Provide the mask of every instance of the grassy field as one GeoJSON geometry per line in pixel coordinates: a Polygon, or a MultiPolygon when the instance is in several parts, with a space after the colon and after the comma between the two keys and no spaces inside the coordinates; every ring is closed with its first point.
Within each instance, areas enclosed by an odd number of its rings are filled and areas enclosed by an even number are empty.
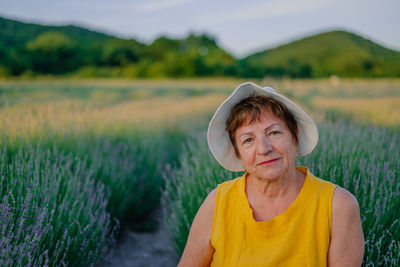
{"type": "MultiPolygon", "coordinates": [[[[364,261],[364,266],[397,266],[400,259],[400,234],[398,230],[400,226],[400,187],[399,178],[400,168],[398,164],[400,159],[400,135],[387,130],[371,127],[359,126],[343,121],[335,122],[323,121],[318,124],[319,130],[319,143],[313,153],[297,160],[297,165],[308,167],[312,173],[321,178],[339,185],[353,193],[359,202],[366,247],[364,261]]],[[[219,165],[210,154],[206,140],[206,133],[202,132],[194,137],[188,142],[180,158],[182,166],[171,171],[167,183],[166,193],[163,199],[164,207],[168,215],[167,220],[173,233],[177,253],[181,255],[185,245],[191,224],[198,209],[205,198],[219,183],[241,176],[243,174],[228,172],[219,165]]]]}
{"type": "MultiPolygon", "coordinates": [[[[75,266],[88,266],[100,261],[125,225],[148,232],[156,227],[149,216],[162,202],[171,209],[168,218],[176,227],[171,229],[180,254],[194,214],[207,193],[219,182],[238,175],[221,170],[209,155],[204,136],[210,117],[220,103],[242,81],[225,79],[171,80],[50,80],[0,81],[0,178],[0,266],[24,265],[75,266]],[[194,184],[187,187],[194,177],[198,177],[194,184]],[[176,190],[181,193],[172,198],[176,190]]],[[[293,99],[310,112],[317,121],[321,132],[321,143],[313,154],[298,163],[308,165],[317,175],[338,183],[353,192],[360,202],[367,248],[364,265],[379,265],[399,262],[400,238],[394,229],[399,228],[399,145],[400,123],[399,116],[400,80],[343,80],[332,78],[323,80],[264,80],[255,82],[273,87],[293,99]],[[332,149],[333,144],[340,144],[340,149],[332,149]]]]}

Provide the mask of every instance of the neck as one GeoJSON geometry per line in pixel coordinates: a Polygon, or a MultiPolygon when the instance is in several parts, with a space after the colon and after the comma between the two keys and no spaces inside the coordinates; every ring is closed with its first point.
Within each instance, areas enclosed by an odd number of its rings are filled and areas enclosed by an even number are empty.
{"type": "Polygon", "coordinates": [[[252,176],[250,173],[247,177],[246,182],[246,192],[250,191],[259,196],[260,197],[272,199],[281,199],[286,196],[290,193],[299,193],[303,184],[305,175],[294,167],[282,176],[278,178],[274,179],[263,179],[258,177],[252,176]]]}

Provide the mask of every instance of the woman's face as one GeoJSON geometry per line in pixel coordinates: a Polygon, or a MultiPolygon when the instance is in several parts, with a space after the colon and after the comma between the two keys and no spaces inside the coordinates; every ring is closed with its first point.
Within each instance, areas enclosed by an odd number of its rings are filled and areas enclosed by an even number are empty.
{"type": "Polygon", "coordinates": [[[285,122],[278,118],[267,109],[260,114],[260,118],[251,123],[245,123],[235,131],[235,138],[239,154],[244,168],[250,175],[260,179],[275,180],[287,174],[291,168],[295,168],[295,161],[298,149],[298,146],[293,137],[285,122]]]}

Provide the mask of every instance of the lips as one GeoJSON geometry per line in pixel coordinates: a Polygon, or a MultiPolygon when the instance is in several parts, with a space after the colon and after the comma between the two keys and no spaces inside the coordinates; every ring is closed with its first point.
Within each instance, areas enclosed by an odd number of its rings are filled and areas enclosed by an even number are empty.
{"type": "Polygon", "coordinates": [[[265,161],[264,161],[256,165],[267,165],[272,164],[279,160],[281,158],[275,158],[277,159],[273,159],[265,161]]]}

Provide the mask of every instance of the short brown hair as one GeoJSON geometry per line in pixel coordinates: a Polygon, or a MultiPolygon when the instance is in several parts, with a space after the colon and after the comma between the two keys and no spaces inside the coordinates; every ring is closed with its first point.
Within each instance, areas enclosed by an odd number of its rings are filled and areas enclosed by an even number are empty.
{"type": "Polygon", "coordinates": [[[287,107],[280,102],[272,98],[268,97],[252,95],[240,101],[240,102],[233,107],[228,118],[226,122],[226,131],[228,131],[231,143],[234,147],[236,155],[239,157],[239,153],[237,147],[235,139],[235,134],[236,130],[246,122],[252,123],[253,122],[260,119],[260,116],[263,110],[268,109],[278,118],[285,122],[293,137],[297,144],[298,142],[298,130],[297,123],[291,112],[289,111],[287,107]]]}

